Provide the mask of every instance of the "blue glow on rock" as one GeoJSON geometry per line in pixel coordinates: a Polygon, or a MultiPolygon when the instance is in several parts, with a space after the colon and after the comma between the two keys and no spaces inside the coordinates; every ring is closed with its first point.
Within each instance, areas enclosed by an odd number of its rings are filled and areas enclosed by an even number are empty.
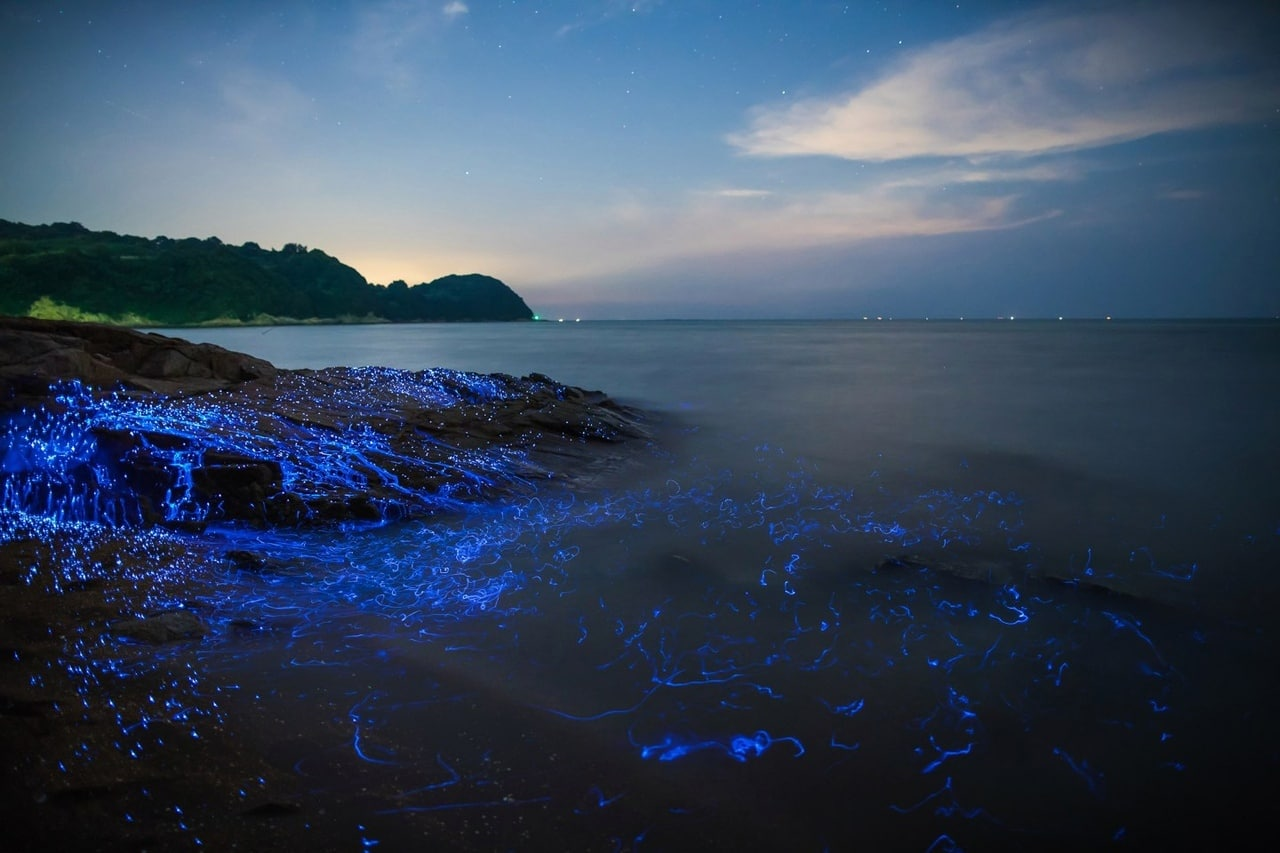
{"type": "Polygon", "coordinates": [[[68,521],[87,521],[127,527],[148,521],[175,524],[228,520],[227,508],[214,488],[199,488],[195,478],[227,468],[256,468],[261,476],[280,479],[280,489],[301,499],[303,517],[313,517],[316,504],[362,497],[375,485],[384,496],[373,501],[367,519],[389,519],[454,507],[485,495],[497,487],[522,487],[534,471],[524,451],[496,446],[475,450],[443,445],[424,430],[405,427],[402,445],[360,419],[367,388],[376,388],[381,400],[399,401],[419,409],[444,412],[463,405],[497,404],[519,398],[528,388],[511,379],[438,369],[412,373],[375,368],[357,368],[291,375],[263,410],[253,411],[223,392],[187,397],[140,396],[124,393],[97,393],[75,381],[54,389],[54,406],[16,413],[5,422],[0,454],[4,479],[0,508],[68,521]],[[346,420],[315,419],[316,401],[323,401],[322,412],[350,412],[346,420]]]}

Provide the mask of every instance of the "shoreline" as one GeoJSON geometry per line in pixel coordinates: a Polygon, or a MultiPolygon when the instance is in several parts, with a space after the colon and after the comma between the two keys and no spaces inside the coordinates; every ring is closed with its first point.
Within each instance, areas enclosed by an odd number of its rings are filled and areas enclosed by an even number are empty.
{"type": "Polygon", "coordinates": [[[211,849],[289,850],[331,819],[307,807],[306,780],[274,768],[230,710],[235,686],[206,673],[200,649],[209,643],[287,643],[289,627],[237,608],[236,591],[327,571],[309,558],[282,561],[254,547],[255,535],[299,529],[355,532],[530,495],[533,481],[552,479],[571,489],[576,479],[616,463],[648,434],[641,415],[601,394],[561,385],[545,377],[370,369],[282,370],[253,357],[175,338],[100,325],[0,320],[0,415],[6,420],[0,539],[0,746],[9,759],[1,788],[10,840],[21,848],[178,849],[197,841],[211,849]],[[201,803],[198,814],[179,803],[201,803]]]}

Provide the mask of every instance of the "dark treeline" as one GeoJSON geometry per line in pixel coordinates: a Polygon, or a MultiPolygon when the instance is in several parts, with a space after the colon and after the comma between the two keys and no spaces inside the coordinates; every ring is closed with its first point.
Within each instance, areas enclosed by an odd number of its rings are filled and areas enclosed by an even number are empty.
{"type": "Polygon", "coordinates": [[[76,222],[34,226],[0,220],[0,313],[153,325],[287,321],[390,321],[394,322],[532,319],[533,314],[520,296],[499,280],[483,275],[453,275],[411,287],[401,280],[386,287],[370,284],[359,272],[319,250],[291,243],[278,250],[265,250],[252,241],[236,247],[214,238],[147,238],[86,229],[76,222]]]}

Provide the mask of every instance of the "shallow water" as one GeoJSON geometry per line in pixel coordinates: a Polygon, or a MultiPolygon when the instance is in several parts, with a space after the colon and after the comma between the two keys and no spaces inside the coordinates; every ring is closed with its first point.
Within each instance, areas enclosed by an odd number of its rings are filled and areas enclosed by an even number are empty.
{"type": "MultiPolygon", "coordinates": [[[[374,364],[414,370],[432,366],[522,375],[536,370],[568,383],[598,389],[663,416],[682,432],[678,453],[707,467],[759,477],[758,447],[813,467],[817,483],[861,487],[870,474],[891,491],[968,488],[1012,489],[1027,499],[1023,515],[1053,562],[1083,566],[1090,548],[1107,553],[1111,570],[1139,581],[1144,574],[1124,570],[1130,550],[1168,545],[1157,563],[1209,562],[1244,539],[1274,537],[1280,513],[1280,458],[1273,441],[1280,432],[1280,326],[1274,323],[838,322],[736,322],[562,323],[186,330],[177,333],[260,355],[283,367],[374,364]]],[[[1239,566],[1201,575],[1197,596],[1247,608],[1256,603],[1253,585],[1270,583],[1271,571],[1245,579],[1239,566]]],[[[658,483],[671,472],[652,469],[658,483]]]]}
{"type": "Polygon", "coordinates": [[[1133,845],[1227,837],[1259,821],[1280,748],[1267,716],[1276,699],[1277,650],[1270,618],[1279,548],[1280,325],[1272,323],[723,323],[683,322],[311,327],[174,331],[294,367],[365,365],[546,374],[566,383],[600,389],[652,413],[657,439],[619,469],[573,491],[546,486],[530,499],[421,522],[308,534],[219,533],[226,545],[276,556],[290,571],[220,577],[205,604],[225,624],[260,624],[262,632],[222,631],[199,647],[199,668],[242,738],[298,781],[307,805],[290,829],[312,846],[507,848],[616,849],[991,849],[1133,845]]]}

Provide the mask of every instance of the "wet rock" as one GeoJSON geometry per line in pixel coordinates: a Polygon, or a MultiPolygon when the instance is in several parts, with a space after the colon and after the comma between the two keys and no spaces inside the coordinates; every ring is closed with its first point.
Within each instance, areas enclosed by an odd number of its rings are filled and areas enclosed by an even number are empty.
{"type": "Polygon", "coordinates": [[[301,804],[293,802],[269,801],[247,809],[242,813],[246,816],[267,818],[291,815],[299,813],[302,809],[301,804]]]}
{"type": "Polygon", "coordinates": [[[111,626],[110,632],[116,636],[154,645],[184,640],[198,639],[207,633],[207,629],[198,617],[188,611],[177,610],[142,618],[126,620],[111,626]]]}
{"type": "Polygon", "coordinates": [[[96,520],[99,516],[192,529],[223,520],[261,526],[286,526],[379,521],[425,515],[463,503],[528,492],[530,481],[586,476],[620,457],[608,449],[647,436],[641,416],[598,392],[566,387],[543,376],[478,375],[440,369],[414,372],[373,368],[282,371],[252,357],[168,337],[97,325],[0,318],[0,409],[22,407],[16,416],[31,437],[12,429],[2,480],[32,508],[96,520]],[[57,441],[77,446],[75,455],[54,459],[38,452],[57,441]],[[55,393],[49,385],[67,379],[94,385],[55,393]]]}
{"type": "Polygon", "coordinates": [[[37,717],[50,715],[56,707],[56,701],[50,698],[41,696],[26,696],[0,691],[0,715],[31,717],[37,717]]]}
{"type": "Polygon", "coordinates": [[[1132,592],[1123,588],[1123,579],[1111,577],[1084,577],[1053,571],[1048,571],[1039,576],[1049,583],[1075,589],[1094,596],[1103,597],[1112,597],[1120,599],[1135,599],[1140,598],[1132,592]]]}
{"type": "Polygon", "coordinates": [[[1018,564],[1012,561],[982,558],[944,560],[917,555],[899,555],[885,559],[876,565],[876,572],[912,571],[933,573],[996,586],[1027,583],[1039,585],[1048,590],[1064,588],[1097,597],[1138,601],[1142,596],[1126,588],[1124,579],[1113,576],[1080,576],[1055,570],[1020,570],[1018,564]]]}
{"type": "Polygon", "coordinates": [[[268,558],[257,552],[241,549],[233,549],[225,552],[224,557],[234,568],[242,571],[261,572],[268,567],[268,558]]]}
{"type": "Polygon", "coordinates": [[[882,560],[876,567],[876,572],[907,571],[926,571],[972,581],[977,581],[998,586],[1018,581],[1013,562],[978,558],[967,560],[944,560],[915,555],[900,555],[882,560]]]}

